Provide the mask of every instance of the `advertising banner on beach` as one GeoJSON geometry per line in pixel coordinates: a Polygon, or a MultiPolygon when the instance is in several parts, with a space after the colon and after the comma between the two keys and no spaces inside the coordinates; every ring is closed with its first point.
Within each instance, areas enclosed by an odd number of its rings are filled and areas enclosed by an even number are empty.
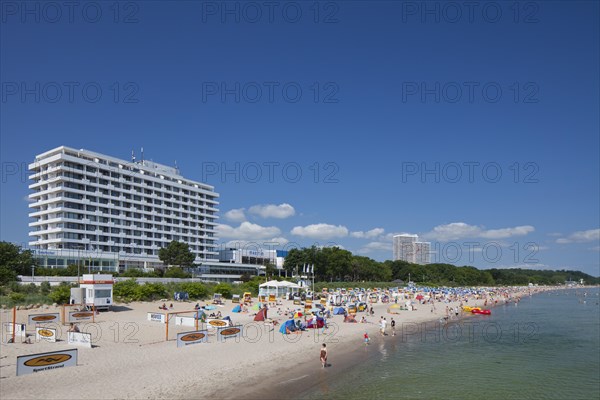
{"type": "Polygon", "coordinates": [[[147,313],[147,320],[149,321],[156,322],[165,323],[166,319],[166,315],[162,313],[147,313]]]}
{"type": "Polygon", "coordinates": [[[70,349],[58,351],[34,354],[17,357],[17,364],[16,375],[19,376],[54,369],[73,366],[77,366],[77,349],[70,349]]]}
{"type": "Polygon", "coordinates": [[[201,343],[208,343],[208,330],[199,330],[197,331],[185,332],[177,334],[177,347],[184,347],[190,345],[201,343]]]}
{"type": "Polygon", "coordinates": [[[92,348],[91,335],[90,333],[78,332],[68,332],[68,344],[90,348],[92,348]]]}
{"type": "Polygon", "coordinates": [[[58,313],[48,313],[44,314],[32,314],[28,316],[28,324],[33,324],[54,323],[59,323],[60,321],[60,314],[58,313]]]}
{"type": "Polygon", "coordinates": [[[36,327],[36,341],[39,341],[38,342],[42,340],[50,342],[56,342],[56,329],[41,327],[36,327]]]}
{"type": "Polygon", "coordinates": [[[214,319],[207,319],[207,328],[214,330],[223,327],[227,327],[230,325],[230,321],[228,320],[214,319]]]}
{"type": "Polygon", "coordinates": [[[243,326],[241,325],[237,325],[229,327],[223,327],[217,328],[217,339],[220,343],[230,339],[234,339],[238,341],[242,334],[242,330],[243,326]]]}
{"type": "Polygon", "coordinates": [[[68,318],[67,322],[75,322],[92,320],[93,318],[93,312],[91,311],[69,311],[68,314],[68,318]]]}

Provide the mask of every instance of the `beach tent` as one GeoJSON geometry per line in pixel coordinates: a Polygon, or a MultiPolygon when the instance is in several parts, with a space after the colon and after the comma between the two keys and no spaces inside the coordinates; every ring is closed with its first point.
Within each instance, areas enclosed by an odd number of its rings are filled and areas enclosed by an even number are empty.
{"type": "Polygon", "coordinates": [[[259,285],[259,295],[267,296],[271,295],[275,295],[277,297],[287,296],[291,293],[296,292],[300,289],[299,285],[291,282],[285,281],[279,281],[273,280],[259,285]]]}
{"type": "Polygon", "coordinates": [[[283,322],[279,330],[279,332],[283,334],[287,334],[287,331],[292,332],[296,331],[297,329],[295,322],[293,319],[291,319],[284,322],[283,322]]]}
{"type": "Polygon", "coordinates": [[[335,308],[334,309],[334,315],[344,315],[345,313],[345,309],[342,307],[337,307],[335,308]]]}
{"type": "Polygon", "coordinates": [[[232,312],[237,313],[241,312],[241,308],[240,305],[235,306],[232,310],[232,312]]]}
{"type": "Polygon", "coordinates": [[[261,309],[260,309],[258,313],[256,315],[254,319],[254,321],[265,321],[263,320],[267,319],[267,308],[265,307],[261,309]]]}
{"type": "Polygon", "coordinates": [[[303,313],[299,311],[294,314],[294,318],[299,318],[303,317],[303,313]]]}
{"type": "Polygon", "coordinates": [[[259,311],[261,307],[261,304],[259,303],[255,304],[251,307],[252,312],[253,311],[259,311]]]}

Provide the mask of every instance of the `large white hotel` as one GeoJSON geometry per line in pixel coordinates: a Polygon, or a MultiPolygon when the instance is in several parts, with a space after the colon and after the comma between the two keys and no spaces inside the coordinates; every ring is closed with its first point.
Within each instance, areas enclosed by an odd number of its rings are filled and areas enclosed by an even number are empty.
{"type": "MultiPolygon", "coordinates": [[[[38,155],[29,166],[32,192],[30,196],[30,246],[41,266],[58,267],[83,263],[97,270],[125,270],[129,268],[151,268],[163,265],[158,256],[159,250],[173,240],[187,243],[199,264],[218,266],[216,227],[218,195],[212,186],[184,178],[177,169],[145,160],[127,161],[86,150],[79,150],[61,146],[38,155]]],[[[235,265],[228,265],[228,271],[213,271],[228,274],[235,265]]]]}
{"type": "Polygon", "coordinates": [[[418,241],[418,235],[408,234],[393,235],[393,261],[400,260],[418,264],[430,264],[430,255],[431,251],[430,246],[430,242],[422,242],[418,241]]]}

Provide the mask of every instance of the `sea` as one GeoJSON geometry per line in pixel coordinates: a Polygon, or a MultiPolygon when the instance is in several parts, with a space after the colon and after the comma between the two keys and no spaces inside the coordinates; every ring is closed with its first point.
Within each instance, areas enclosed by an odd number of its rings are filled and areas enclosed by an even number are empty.
{"type": "Polygon", "coordinates": [[[351,357],[336,361],[335,354],[330,354],[331,366],[322,370],[312,383],[295,392],[292,398],[307,399],[483,399],[487,400],[526,399],[600,399],[600,320],[599,289],[595,287],[550,291],[523,297],[517,306],[513,303],[494,307],[490,316],[471,316],[446,324],[439,322],[425,326],[398,323],[396,335],[360,348],[351,357]]]}

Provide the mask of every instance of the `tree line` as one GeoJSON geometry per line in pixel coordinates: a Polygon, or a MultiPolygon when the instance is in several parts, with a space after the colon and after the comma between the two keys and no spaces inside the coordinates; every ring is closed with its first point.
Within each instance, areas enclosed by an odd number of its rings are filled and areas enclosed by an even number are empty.
{"type": "MultiPolygon", "coordinates": [[[[394,280],[411,281],[423,285],[446,286],[517,285],[525,285],[529,283],[545,285],[563,284],[568,280],[577,281],[583,279],[586,284],[600,284],[600,279],[579,271],[571,270],[489,269],[478,269],[472,266],[457,266],[450,264],[439,263],[424,265],[388,260],[380,262],[364,256],[353,255],[350,251],[336,247],[313,247],[290,250],[284,262],[284,268],[288,276],[303,275],[303,265],[314,265],[315,282],[390,282],[394,280]]],[[[17,275],[31,275],[35,261],[31,252],[13,244],[0,241],[0,286],[17,280],[17,275]]],[[[173,243],[163,256],[165,264],[187,266],[190,259],[187,247],[173,243]]],[[[170,267],[146,273],[136,270],[125,271],[121,276],[161,276],[177,278],[184,278],[192,276],[179,267],[170,267]]],[[[77,276],[77,265],[64,268],[48,269],[36,268],[35,275],[54,275],[77,276]]],[[[267,273],[270,278],[276,273],[274,265],[267,265],[267,273]]],[[[251,276],[245,276],[240,280],[247,282],[251,276]]]]}
{"type": "Polygon", "coordinates": [[[421,265],[399,260],[395,261],[388,260],[381,262],[376,261],[368,257],[353,255],[350,251],[336,247],[328,247],[320,248],[314,247],[290,250],[284,262],[284,268],[288,275],[304,275],[303,266],[307,264],[314,265],[315,282],[332,282],[338,281],[351,282],[373,281],[382,282],[389,282],[393,280],[412,281],[421,285],[440,286],[477,286],[508,285],[526,285],[530,283],[544,285],[550,285],[563,284],[568,280],[578,281],[582,278],[586,284],[600,284],[600,278],[589,275],[580,271],[568,270],[498,269],[478,269],[472,266],[456,266],[451,264],[439,263],[421,265]]]}

